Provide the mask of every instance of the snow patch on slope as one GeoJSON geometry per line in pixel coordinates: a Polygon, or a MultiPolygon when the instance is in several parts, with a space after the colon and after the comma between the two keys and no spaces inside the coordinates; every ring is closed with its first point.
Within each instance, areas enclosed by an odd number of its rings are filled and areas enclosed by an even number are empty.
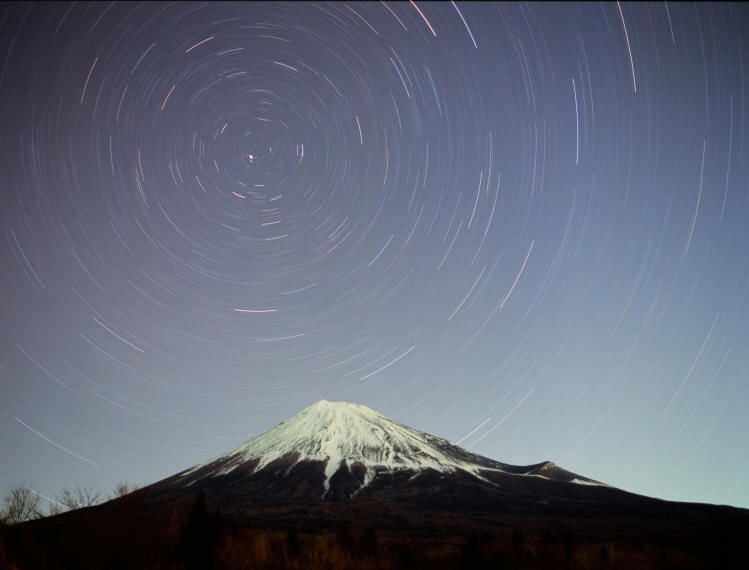
{"type": "Polygon", "coordinates": [[[577,478],[575,478],[571,480],[571,482],[576,484],[594,486],[601,486],[608,487],[608,485],[598,482],[592,480],[577,478]]]}

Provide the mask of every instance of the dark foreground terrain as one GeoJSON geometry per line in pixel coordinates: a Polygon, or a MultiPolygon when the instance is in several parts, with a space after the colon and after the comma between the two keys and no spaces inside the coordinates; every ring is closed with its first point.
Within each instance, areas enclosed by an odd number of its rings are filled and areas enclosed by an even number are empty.
{"type": "Polygon", "coordinates": [[[0,567],[25,569],[289,569],[488,568],[497,569],[544,568],[565,569],[746,568],[749,557],[749,511],[729,507],[660,501],[609,488],[567,484],[533,478],[533,485],[523,488],[511,476],[500,486],[487,486],[469,476],[446,477],[436,472],[426,472],[411,481],[388,480],[387,474],[352,498],[338,502],[309,499],[308,488],[291,487],[295,501],[258,500],[252,505],[244,494],[232,494],[230,485],[169,494],[158,484],[98,506],[1,529],[0,567]]]}

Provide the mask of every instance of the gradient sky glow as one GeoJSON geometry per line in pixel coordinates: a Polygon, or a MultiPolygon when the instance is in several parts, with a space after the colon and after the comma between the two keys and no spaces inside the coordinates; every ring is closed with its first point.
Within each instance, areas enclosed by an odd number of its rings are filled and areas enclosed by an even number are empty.
{"type": "Polygon", "coordinates": [[[284,4],[145,3],[7,4],[0,9],[0,324],[0,493],[25,480],[45,496],[80,483],[109,491],[117,481],[147,484],[225,451],[320,399],[353,401],[498,460],[522,465],[549,459],[573,471],[630,491],[669,499],[749,506],[749,86],[749,8],[744,4],[608,3],[558,4],[386,3],[284,4]]]}

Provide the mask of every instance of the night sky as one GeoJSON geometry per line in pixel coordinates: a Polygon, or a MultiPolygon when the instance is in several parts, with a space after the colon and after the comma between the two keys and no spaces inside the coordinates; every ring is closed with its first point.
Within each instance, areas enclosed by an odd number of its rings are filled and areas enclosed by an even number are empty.
{"type": "Polygon", "coordinates": [[[147,484],[228,450],[320,399],[352,401],[501,461],[521,465],[550,459],[566,468],[627,490],[668,499],[749,505],[749,120],[748,116],[749,8],[739,4],[529,4],[413,3],[257,4],[237,3],[6,4],[0,11],[0,492],[24,481],[46,497],[77,484],[108,492],[117,481],[147,484]]]}

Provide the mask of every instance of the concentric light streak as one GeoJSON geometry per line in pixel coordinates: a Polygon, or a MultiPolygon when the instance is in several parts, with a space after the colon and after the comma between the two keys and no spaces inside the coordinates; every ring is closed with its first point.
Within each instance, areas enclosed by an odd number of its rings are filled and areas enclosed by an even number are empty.
{"type": "Polygon", "coordinates": [[[673,499],[749,504],[749,299],[749,173],[748,10],[743,4],[613,3],[146,3],[5,4],[0,10],[0,256],[0,492],[24,482],[44,497],[80,483],[106,491],[118,481],[147,483],[214,456],[322,398],[360,402],[398,421],[470,445],[473,451],[516,465],[551,460],[579,473],[628,490],[673,499]]]}

